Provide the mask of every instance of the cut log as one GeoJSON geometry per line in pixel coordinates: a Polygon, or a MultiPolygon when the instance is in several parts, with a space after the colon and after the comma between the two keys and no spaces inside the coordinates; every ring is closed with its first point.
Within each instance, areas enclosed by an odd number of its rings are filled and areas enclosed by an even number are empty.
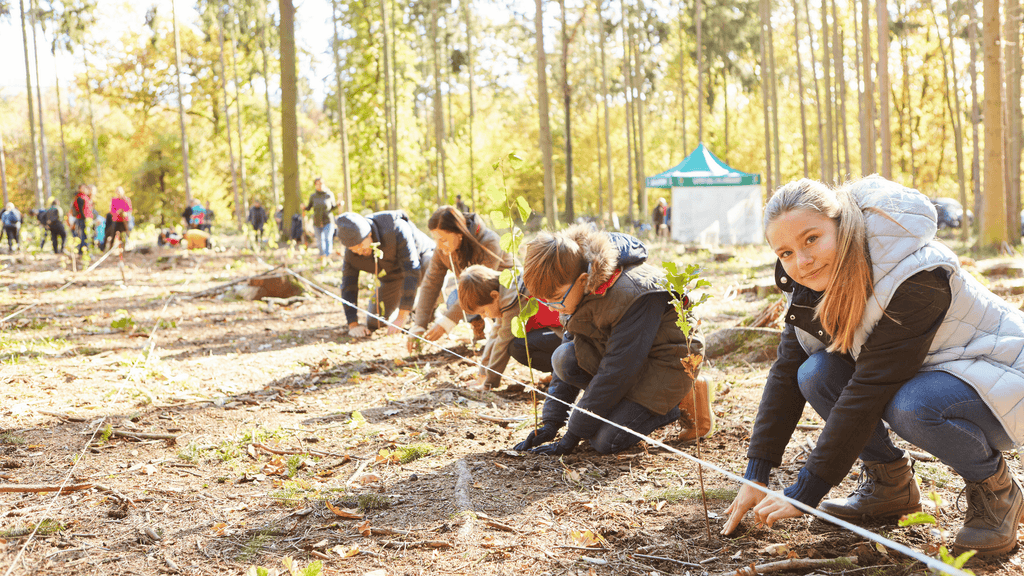
{"type": "Polygon", "coordinates": [[[285,272],[276,274],[263,276],[249,279],[248,285],[257,289],[251,292],[253,300],[268,298],[275,298],[284,300],[303,294],[305,291],[302,285],[285,272]]]}
{"type": "Polygon", "coordinates": [[[763,357],[763,360],[751,360],[755,361],[764,361],[773,359],[776,355],[781,336],[781,331],[767,328],[753,328],[737,327],[718,330],[707,337],[705,348],[705,356],[712,359],[739,352],[753,356],[754,358],[763,357]]]}

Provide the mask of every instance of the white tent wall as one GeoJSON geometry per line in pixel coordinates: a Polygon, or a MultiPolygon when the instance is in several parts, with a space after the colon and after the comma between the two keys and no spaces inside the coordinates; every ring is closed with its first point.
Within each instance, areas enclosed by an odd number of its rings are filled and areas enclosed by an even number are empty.
{"type": "Polygon", "coordinates": [[[678,242],[703,244],[711,246],[745,244],[760,244],[764,242],[762,223],[762,190],[760,185],[732,185],[697,187],[672,186],[671,210],[672,239],[678,242]]]}

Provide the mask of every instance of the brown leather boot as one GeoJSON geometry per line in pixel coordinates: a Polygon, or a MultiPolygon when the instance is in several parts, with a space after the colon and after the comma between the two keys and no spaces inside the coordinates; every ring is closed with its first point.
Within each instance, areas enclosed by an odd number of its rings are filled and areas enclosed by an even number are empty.
{"type": "Polygon", "coordinates": [[[708,380],[703,376],[698,376],[695,380],[690,392],[682,400],[679,405],[681,415],[679,421],[682,427],[682,431],[676,440],[685,442],[694,441],[699,437],[708,437],[714,426],[714,417],[711,407],[711,401],[708,380]]]}
{"type": "Polygon", "coordinates": [[[954,553],[958,555],[968,550],[976,550],[979,557],[995,556],[1009,552],[1017,544],[1017,527],[1024,518],[1024,498],[1020,484],[1008,469],[1004,460],[1000,459],[1000,463],[996,473],[981,482],[966,482],[965,490],[967,494],[968,505],[964,526],[957,534],[954,543],[954,553]]]}
{"type": "Polygon", "coordinates": [[[888,463],[865,462],[862,466],[859,485],[849,497],[823,500],[817,508],[840,519],[852,520],[880,519],[898,516],[921,510],[919,489],[914,479],[914,472],[909,458],[905,457],[888,463]]]}

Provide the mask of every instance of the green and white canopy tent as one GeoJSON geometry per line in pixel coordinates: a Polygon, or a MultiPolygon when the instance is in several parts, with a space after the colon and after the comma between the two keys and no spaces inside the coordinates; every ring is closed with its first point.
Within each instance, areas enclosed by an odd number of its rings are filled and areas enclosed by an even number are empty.
{"type": "Polygon", "coordinates": [[[759,244],[764,242],[762,224],[762,195],[760,175],[738,171],[724,163],[700,142],[695,150],[676,166],[657,175],[645,178],[647,188],[671,188],[671,238],[677,242],[710,244],[759,244]]]}

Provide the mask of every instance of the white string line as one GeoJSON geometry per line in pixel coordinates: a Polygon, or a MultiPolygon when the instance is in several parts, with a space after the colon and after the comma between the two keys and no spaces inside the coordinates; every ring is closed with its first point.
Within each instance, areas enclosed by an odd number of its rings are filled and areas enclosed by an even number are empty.
{"type": "MultiPolygon", "coordinates": [[[[43,522],[57,503],[57,498],[62,495],[64,487],[68,484],[78,465],[86,457],[89,446],[95,438],[97,433],[102,429],[107,420],[108,416],[104,415],[100,418],[95,429],[81,450],[75,458],[72,466],[63,480],[59,489],[55,492],[41,518],[36,524],[3,576],[9,576],[26,549],[31,544],[43,522]]],[[[155,345],[155,336],[163,319],[163,315],[171,301],[175,300],[178,295],[171,293],[165,301],[164,305],[150,334],[147,343],[150,348],[150,352],[142,355],[144,356],[143,368],[147,367],[152,353],[152,349],[155,345]]],[[[132,381],[132,375],[139,362],[139,358],[136,358],[125,377],[109,401],[111,404],[117,400],[127,383],[132,381]]],[[[94,266],[82,272],[90,272],[94,266]]]]}
{"type": "MultiPolygon", "coordinates": [[[[5,323],[23,313],[33,308],[42,304],[42,302],[37,302],[30,305],[28,305],[16,311],[4,318],[0,320],[0,325],[5,323]]],[[[88,268],[82,271],[82,275],[90,272],[106,259],[113,250],[111,250],[104,253],[103,256],[88,268]]],[[[50,293],[57,293],[78,282],[82,278],[75,278],[58,288],[49,292],[50,293]]]]}
{"type": "MultiPolygon", "coordinates": [[[[638,432],[611,421],[575,404],[564,401],[515,378],[499,374],[502,378],[523,386],[527,389],[564,404],[571,409],[578,411],[621,430],[629,432],[650,444],[661,448],[699,465],[706,466],[730,479],[755,488],[767,495],[773,496],[793,505],[802,511],[844,528],[856,534],[879,543],[886,547],[900,552],[921,562],[930,568],[954,576],[968,576],[966,572],[955,568],[937,559],[925,555],[902,544],[836,517],[791,498],[779,491],[774,491],[736,475],[712,463],[697,458],[638,432]]],[[[435,342],[429,341],[403,328],[392,323],[387,319],[362,309],[355,305],[313,283],[285,266],[285,270],[303,282],[341,302],[365,313],[369,316],[397,328],[410,336],[432,345],[449,354],[497,374],[497,372],[471,359],[457,353],[435,342]]]]}

